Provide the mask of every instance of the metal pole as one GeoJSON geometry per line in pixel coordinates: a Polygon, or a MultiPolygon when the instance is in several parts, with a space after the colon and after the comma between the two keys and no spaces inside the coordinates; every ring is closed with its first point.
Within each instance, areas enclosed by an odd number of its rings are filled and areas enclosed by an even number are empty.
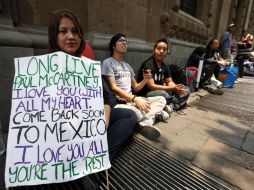
{"type": "Polygon", "coordinates": [[[198,71],[196,84],[196,88],[199,88],[199,85],[202,71],[203,65],[203,60],[200,60],[199,62],[198,71]]]}

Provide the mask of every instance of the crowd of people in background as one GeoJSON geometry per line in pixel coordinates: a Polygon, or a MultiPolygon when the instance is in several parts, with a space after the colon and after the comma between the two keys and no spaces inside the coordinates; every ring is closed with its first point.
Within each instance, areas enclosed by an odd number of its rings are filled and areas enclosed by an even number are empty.
{"type": "MultiPolygon", "coordinates": [[[[243,76],[244,72],[244,63],[250,71],[253,70],[253,35],[250,34],[247,29],[242,30],[240,41],[236,43],[236,39],[234,37],[235,28],[235,24],[229,24],[227,31],[222,34],[220,40],[213,38],[208,42],[206,47],[201,46],[194,49],[187,62],[186,69],[187,77],[191,70],[192,72],[192,67],[198,68],[200,60],[203,60],[202,70],[199,84],[198,88],[203,88],[214,94],[222,95],[223,91],[219,88],[223,88],[223,85],[220,81],[224,82],[220,74],[224,71],[231,70],[236,76],[233,82],[238,83],[243,76]],[[234,70],[230,68],[235,67],[234,70]]],[[[195,90],[195,88],[191,88],[195,90]]],[[[232,85],[229,86],[232,87],[232,85]]]]}

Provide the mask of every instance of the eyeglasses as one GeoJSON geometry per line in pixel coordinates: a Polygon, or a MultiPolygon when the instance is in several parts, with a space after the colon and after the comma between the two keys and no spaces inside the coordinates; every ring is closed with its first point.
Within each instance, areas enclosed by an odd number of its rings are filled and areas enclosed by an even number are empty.
{"type": "Polygon", "coordinates": [[[117,42],[124,43],[128,44],[128,41],[126,39],[122,39],[122,38],[118,40],[117,41],[117,42]]]}

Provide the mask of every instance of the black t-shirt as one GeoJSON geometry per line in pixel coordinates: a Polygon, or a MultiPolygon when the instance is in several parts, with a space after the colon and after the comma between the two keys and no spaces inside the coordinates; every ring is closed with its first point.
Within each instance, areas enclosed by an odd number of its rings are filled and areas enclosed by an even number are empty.
{"type": "Polygon", "coordinates": [[[218,50],[214,50],[207,48],[206,51],[205,57],[203,58],[207,59],[211,59],[211,58],[215,60],[213,61],[216,61],[220,59],[221,57],[221,52],[218,50]]]}
{"type": "MultiPolygon", "coordinates": [[[[138,76],[138,82],[142,81],[143,79],[143,71],[149,69],[151,70],[151,73],[153,77],[155,84],[162,85],[164,84],[166,78],[170,78],[171,76],[169,66],[162,62],[161,66],[159,69],[153,57],[152,55],[150,58],[143,62],[140,68],[138,76]]],[[[140,96],[144,96],[150,91],[148,87],[147,86],[143,86],[145,87],[138,93],[140,96]]]]}
{"type": "Polygon", "coordinates": [[[102,76],[103,93],[104,103],[105,104],[110,105],[111,108],[115,106],[116,104],[116,100],[117,102],[116,96],[112,91],[109,86],[107,79],[106,80],[105,76],[102,76]]]}

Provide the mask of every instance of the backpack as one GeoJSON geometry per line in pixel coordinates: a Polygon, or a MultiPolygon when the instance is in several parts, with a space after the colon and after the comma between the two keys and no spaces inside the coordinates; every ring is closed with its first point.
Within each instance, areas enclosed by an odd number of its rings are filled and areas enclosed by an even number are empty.
{"type": "Polygon", "coordinates": [[[227,66],[222,66],[219,73],[219,77],[218,77],[221,82],[223,82],[223,87],[226,88],[233,88],[236,80],[237,80],[238,71],[238,67],[237,64],[233,64],[235,65],[227,66]]]}
{"type": "Polygon", "coordinates": [[[188,84],[186,76],[185,69],[178,66],[179,65],[172,64],[170,66],[169,64],[170,72],[171,76],[174,82],[174,83],[179,84],[188,85],[188,84]]]}
{"type": "Polygon", "coordinates": [[[187,80],[189,87],[192,92],[196,91],[198,88],[196,86],[196,82],[198,73],[198,69],[195,67],[186,67],[185,71],[186,73],[187,80]]]}

